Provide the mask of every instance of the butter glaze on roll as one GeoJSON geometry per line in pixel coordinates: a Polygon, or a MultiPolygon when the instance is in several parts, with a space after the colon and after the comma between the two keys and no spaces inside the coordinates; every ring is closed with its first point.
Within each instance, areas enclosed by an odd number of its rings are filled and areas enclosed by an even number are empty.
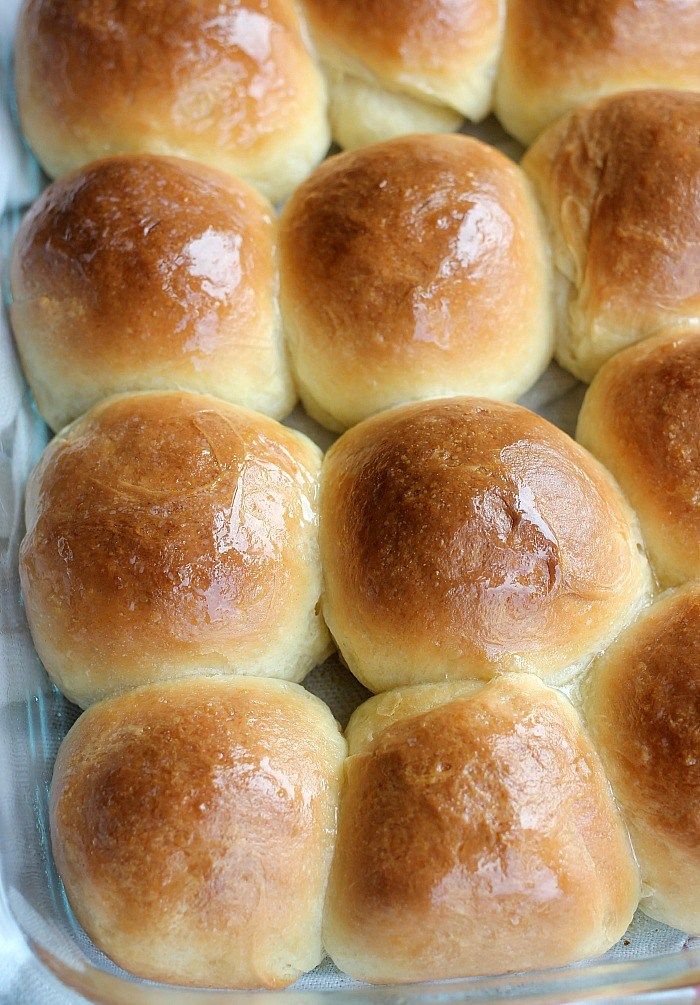
{"type": "Polygon", "coordinates": [[[205,392],[282,419],[292,408],[295,398],[282,339],[277,299],[276,228],[272,206],[245,183],[190,161],[144,155],[105,159],[49,186],[25,218],[14,244],[11,281],[13,300],[11,314],[16,341],[39,408],[53,429],[59,429],[111,393],[163,388],[184,388],[205,392]]]}
{"type": "Polygon", "coordinates": [[[458,128],[463,117],[477,121],[488,115],[503,29],[504,7],[502,0],[470,0],[466,4],[444,0],[360,0],[302,0],[304,9],[329,80],[330,117],[334,141],[348,149],[407,133],[449,131],[458,128]]]}
{"type": "Polygon", "coordinates": [[[700,584],[695,583],[662,596],[592,667],[584,697],[587,719],[627,823],[642,873],[643,885],[641,909],[652,918],[694,935],[700,935],[700,584]]]}
{"type": "Polygon", "coordinates": [[[638,515],[652,566],[662,586],[674,585],[700,578],[700,328],[686,330],[676,329],[632,347],[614,356],[599,372],[588,391],[578,419],[577,439],[612,471],[638,515]]]}
{"type": "Polygon", "coordinates": [[[529,675],[505,675],[484,686],[443,685],[404,689],[371,699],[351,718],[337,841],[324,916],[323,943],[338,966],[354,978],[384,983],[483,975],[556,966],[602,953],[623,936],[639,899],[639,879],[629,841],[598,758],[572,707],[564,698],[529,675]]]}
{"type": "Polygon", "coordinates": [[[533,182],[545,212],[552,237],[558,298],[557,360],[580,379],[589,382],[603,363],[626,346],[657,334],[670,325],[700,324],[700,94],[647,90],[609,98],[575,112],[550,128],[527,153],[522,165],[533,182]]]}
{"type": "Polygon", "coordinates": [[[411,684],[489,676],[498,671],[529,671],[558,682],[570,678],[626,626],[649,597],[650,576],[634,516],[606,470],[563,432],[524,408],[474,398],[455,398],[400,407],[365,421],[342,436],[326,455],[321,479],[321,551],[325,585],[323,603],[324,617],[349,668],[373,692],[411,684]]]}
{"type": "Polygon", "coordinates": [[[110,0],[25,0],[18,24],[15,54],[17,100],[23,130],[46,172],[55,178],[105,155],[144,152],[188,157],[244,178],[274,201],[284,198],[326,153],[330,141],[324,81],[304,42],[299,20],[292,0],[125,0],[117,5],[110,0]]]}
{"type": "Polygon", "coordinates": [[[58,752],[51,792],[52,850],[73,911],[96,945],[118,964],[143,978],[177,984],[239,988],[286,986],[322,961],[321,913],[335,834],[338,791],[345,744],[327,706],[298,686],[277,681],[204,679],[145,687],[91,708],[71,729],[58,752]]]}
{"type": "Polygon", "coordinates": [[[509,0],[504,42],[495,91],[495,111],[504,127],[524,144],[530,144],[540,132],[563,114],[601,96],[639,88],[659,87],[700,92],[700,4],[695,0],[571,0],[509,0]]]}
{"type": "Polygon", "coordinates": [[[293,194],[280,220],[281,308],[295,378],[306,411],[327,427],[340,431],[378,411],[406,401],[463,393],[515,399],[533,384],[551,358],[553,339],[549,253],[536,202],[520,169],[495,149],[465,136],[410,136],[330,158],[293,194]]]}
{"type": "Polygon", "coordinates": [[[27,484],[26,533],[20,552],[20,574],[28,619],[37,651],[52,679],[71,700],[83,706],[144,683],[199,674],[239,674],[300,680],[331,651],[328,634],[318,611],[321,586],[317,536],[317,483],[321,453],[307,438],[259,414],[201,395],[164,392],[109,398],[52,440],[27,484]]]}

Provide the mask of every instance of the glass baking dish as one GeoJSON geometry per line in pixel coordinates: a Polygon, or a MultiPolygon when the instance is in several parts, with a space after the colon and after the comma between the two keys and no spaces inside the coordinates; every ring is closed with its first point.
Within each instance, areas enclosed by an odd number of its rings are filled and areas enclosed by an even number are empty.
{"type": "MultiPolygon", "coordinates": [[[[21,209],[5,210],[0,227],[0,251],[3,273],[3,316],[0,320],[0,913],[5,906],[37,960],[63,983],[91,1001],[105,1003],[248,1003],[324,1003],[330,1005],[479,1001],[566,1002],[608,998],[616,1000],[643,993],[658,1001],[662,991],[679,990],[668,1001],[698,1000],[691,989],[700,984],[700,942],[638,915],[623,941],[602,959],[542,973],[381,988],[358,984],[339,973],[328,960],[286,992],[195,991],[139,981],[114,965],[92,945],[73,917],[52,860],[48,828],[48,793],[56,750],[79,712],[50,683],[34,651],[22,607],[16,558],[23,530],[22,507],[24,481],[48,439],[48,431],[36,411],[13,352],[7,319],[6,261],[12,237],[21,216],[21,209]]],[[[571,432],[583,389],[553,366],[524,402],[571,432]]],[[[367,693],[335,660],[332,668],[312,673],[305,684],[324,698],[342,723],[367,693]]],[[[512,154],[516,147],[492,121],[472,131],[512,154]]],[[[326,447],[330,437],[298,411],[289,420],[326,447]]],[[[9,96],[9,45],[6,37],[3,64],[4,106],[0,111],[13,119],[9,96]]],[[[36,194],[41,183],[37,165],[26,158],[22,185],[36,194]]]]}

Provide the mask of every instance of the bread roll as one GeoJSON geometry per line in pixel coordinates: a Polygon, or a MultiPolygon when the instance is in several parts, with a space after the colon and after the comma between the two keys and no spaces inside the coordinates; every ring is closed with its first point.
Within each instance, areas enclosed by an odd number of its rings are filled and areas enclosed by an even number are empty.
{"type": "Polygon", "coordinates": [[[561,965],[604,952],[625,932],[638,902],[639,880],[630,845],[599,761],[573,709],[564,698],[529,675],[505,675],[469,694],[450,684],[409,689],[372,698],[351,720],[337,841],[324,916],[323,943],[338,966],[353,977],[378,983],[483,975],[561,965]],[[365,720],[357,732],[353,722],[359,715],[365,720]]]}
{"type": "Polygon", "coordinates": [[[309,414],[331,429],[341,430],[378,411],[405,401],[461,393],[514,399],[534,383],[551,358],[553,343],[549,256],[535,202],[520,169],[492,147],[465,136],[411,136],[329,159],[298,189],[285,208],[280,224],[281,302],[285,329],[300,395],[309,414]]]}
{"type": "Polygon", "coordinates": [[[77,721],[60,747],[51,790],[51,833],[55,860],[74,914],[98,947],[119,965],[146,979],[185,985],[240,988],[285,986],[320,962],[322,905],[335,835],[338,786],[346,746],[326,705],[296,685],[275,680],[209,679],[146,686],[94,707],[77,721]]]}
{"type": "Polygon", "coordinates": [[[675,329],[616,354],[599,372],[588,391],[578,420],[577,439],[612,471],[638,515],[652,566],[662,586],[673,585],[700,578],[700,329],[675,329]]]}
{"type": "Polygon", "coordinates": [[[342,436],[325,456],[321,497],[321,551],[325,583],[322,612],[349,669],[375,693],[410,684],[490,676],[497,671],[530,671],[554,681],[569,679],[628,624],[649,596],[650,576],[634,517],[606,470],[560,430],[524,408],[479,399],[455,398],[400,407],[368,420],[342,436]]]}
{"type": "Polygon", "coordinates": [[[320,452],[307,438],[261,415],[202,395],[165,392],[110,398],[58,435],[50,444],[27,484],[26,533],[20,552],[20,572],[26,610],[36,649],[50,676],[67,697],[81,706],[144,683],[199,674],[239,674],[300,680],[330,652],[329,636],[318,612],[321,582],[318,552],[316,499],[320,452]]]}
{"type": "Polygon", "coordinates": [[[700,216],[698,210],[698,189],[700,185],[700,94],[647,90],[609,98],[571,114],[549,129],[527,153],[522,165],[533,181],[547,218],[552,238],[558,298],[557,360],[580,379],[589,382],[604,362],[627,345],[654,335],[671,324],[700,323],[700,216]]]}
{"type": "Polygon", "coordinates": [[[274,201],[284,198],[324,155],[330,142],[324,82],[304,42],[296,10],[291,0],[124,0],[116,5],[110,0],[25,0],[18,24],[15,53],[16,87],[21,123],[31,146],[48,174],[55,178],[104,155],[142,152],[188,157],[244,178],[274,201]]]}
{"type": "Polygon", "coordinates": [[[383,0],[302,0],[311,29],[329,79],[331,128],[335,142],[349,149],[398,135],[420,131],[449,131],[458,128],[463,116],[476,121],[485,117],[489,110],[503,28],[504,12],[501,0],[475,0],[456,4],[450,0],[394,0],[389,5],[383,0]]]}
{"type": "Polygon", "coordinates": [[[644,880],[641,908],[650,917],[692,934],[700,936],[700,582],[664,595],[591,668],[586,695],[586,712],[589,724],[628,826],[644,880]]]}
{"type": "Polygon", "coordinates": [[[700,91],[700,4],[693,0],[571,0],[508,0],[504,46],[496,84],[495,111],[506,130],[527,145],[547,126],[568,111],[598,97],[634,89],[656,87],[700,91]]]}
{"type": "Polygon", "coordinates": [[[12,264],[12,319],[16,342],[40,410],[53,429],[59,429],[104,397],[117,392],[180,387],[205,392],[281,418],[292,409],[295,397],[285,355],[278,312],[274,214],[269,203],[242,182],[193,162],[143,155],[103,160],[49,186],[26,217],[15,240],[12,264]]]}

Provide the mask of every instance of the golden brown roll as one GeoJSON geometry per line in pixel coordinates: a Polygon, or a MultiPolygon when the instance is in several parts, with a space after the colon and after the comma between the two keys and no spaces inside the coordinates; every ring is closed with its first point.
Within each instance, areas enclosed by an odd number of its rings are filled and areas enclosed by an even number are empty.
{"type": "Polygon", "coordinates": [[[608,473],[586,452],[556,427],[522,407],[470,398],[453,398],[401,407],[378,415],[347,432],[329,451],[324,462],[321,499],[321,551],[325,583],[323,606],[324,617],[349,668],[373,692],[410,684],[490,676],[496,671],[529,671],[556,681],[570,678],[627,625],[648,597],[650,576],[635,518],[608,473]]]}
{"type": "Polygon", "coordinates": [[[79,718],[59,749],[51,791],[51,831],[55,861],[75,915],[98,947],[117,963],[141,977],[169,983],[210,987],[278,987],[287,985],[322,961],[321,922],[323,901],[335,836],[338,789],[346,745],[327,706],[297,685],[276,681],[209,678],[144,687],[96,706],[79,718]]]}
{"type": "Polygon", "coordinates": [[[631,834],[633,845],[642,870],[643,888],[640,907],[648,916],[695,935],[700,935],[700,583],[695,583],[664,595],[592,666],[585,694],[586,717],[631,834]]]}
{"type": "Polygon", "coordinates": [[[371,699],[351,719],[337,842],[324,914],[323,943],[338,966],[355,978],[381,983],[491,974],[561,965],[601,953],[615,943],[628,926],[639,898],[639,879],[629,841],[598,758],[573,709],[564,698],[529,675],[505,675],[482,687],[447,684],[402,690],[371,699]]]}
{"type": "Polygon", "coordinates": [[[652,567],[662,585],[674,585],[700,578],[700,329],[675,329],[616,354],[599,372],[588,391],[578,420],[577,439],[611,470],[638,515],[652,567]]]}
{"type": "Polygon", "coordinates": [[[644,91],[608,98],[573,113],[546,131],[522,161],[544,208],[552,238],[558,306],[557,360],[580,379],[589,382],[603,363],[626,346],[655,334],[671,324],[700,323],[700,217],[697,206],[700,181],[700,94],[663,91],[644,91]]]}
{"type": "Polygon", "coordinates": [[[317,484],[321,453],[306,437],[256,413],[201,395],[163,392],[111,398],[65,429],[50,443],[27,485],[26,534],[20,552],[20,574],[28,619],[37,651],[52,679],[69,698],[81,706],[144,683],[199,674],[239,674],[300,680],[330,652],[328,633],[318,612],[321,587],[317,534],[317,484]]]}
{"type": "Polygon", "coordinates": [[[341,430],[380,410],[405,401],[462,393],[513,399],[529,388],[549,362],[553,346],[549,253],[535,202],[521,170],[495,149],[465,136],[414,136],[402,138],[329,159],[297,190],[285,208],[280,225],[281,302],[284,326],[300,395],[309,414],[331,429],[341,430]]]}
{"type": "Polygon", "coordinates": [[[639,88],[662,87],[700,91],[700,4],[693,0],[565,0],[508,0],[505,34],[495,91],[495,111],[506,130],[527,145],[547,126],[569,110],[601,96],[639,88]]]}
{"type": "Polygon", "coordinates": [[[306,46],[292,0],[123,0],[117,6],[110,0],[25,0],[18,24],[15,54],[17,100],[23,129],[44,169],[55,178],[104,155],[143,152],[187,157],[240,176],[275,201],[286,196],[324,155],[330,142],[324,81],[306,46]]]}
{"type": "Polygon", "coordinates": [[[458,127],[463,117],[478,121],[489,112],[503,28],[504,13],[502,0],[471,0],[467,3],[455,3],[450,0],[340,0],[303,0],[303,5],[329,81],[330,114],[333,139],[343,147],[354,148],[402,134],[416,132],[450,131],[458,127]]]}
{"type": "Polygon", "coordinates": [[[53,429],[59,429],[103,398],[118,392],[177,387],[204,392],[282,418],[292,409],[295,397],[282,340],[277,298],[275,218],[270,204],[244,183],[193,162],[145,155],[105,159],[49,186],[25,218],[14,245],[11,275],[13,328],[26,373],[42,414],[53,429]]]}

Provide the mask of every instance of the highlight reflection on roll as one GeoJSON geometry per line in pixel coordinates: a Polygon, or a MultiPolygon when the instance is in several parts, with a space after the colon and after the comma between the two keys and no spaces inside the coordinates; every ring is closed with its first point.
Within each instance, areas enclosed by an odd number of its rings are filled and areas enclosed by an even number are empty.
{"type": "Polygon", "coordinates": [[[700,582],[665,594],[642,615],[592,667],[584,688],[586,718],[626,821],[645,883],[640,908],[649,916],[688,933],[700,936],[700,582]]]}
{"type": "Polygon", "coordinates": [[[329,638],[318,609],[321,585],[317,537],[317,481],[321,452],[305,437],[261,415],[202,395],[163,392],[110,398],[60,433],[50,444],[28,482],[26,509],[27,533],[21,548],[20,571],[26,610],[37,651],[51,677],[70,699],[83,706],[142,683],[203,673],[258,675],[299,680],[330,651],[329,638]]]}
{"type": "Polygon", "coordinates": [[[328,428],[342,430],[379,410],[407,401],[464,392],[512,400],[530,388],[550,360],[553,346],[549,253],[535,200],[521,170],[498,151],[469,137],[432,135],[404,137],[329,159],[298,189],[287,204],[280,220],[281,309],[298,390],[307,411],[328,428]]]}
{"type": "Polygon", "coordinates": [[[14,244],[11,277],[13,330],[26,373],[43,417],[57,430],[110,393],[181,387],[211,394],[282,419],[293,408],[295,396],[283,346],[277,299],[275,212],[267,201],[243,182],[188,160],[143,155],[107,158],[50,185],[25,217],[14,244]]]}
{"type": "Polygon", "coordinates": [[[380,691],[415,683],[490,676],[496,671],[530,671],[552,680],[575,674],[631,621],[649,596],[650,575],[635,517],[606,470],[563,432],[522,407],[473,398],[452,398],[400,407],[371,418],[342,435],[324,459],[321,499],[321,550],[325,585],[323,603],[324,617],[349,668],[371,690],[380,691]]]}
{"type": "Polygon", "coordinates": [[[578,419],[576,438],[613,473],[638,515],[652,567],[663,586],[676,585],[700,578],[700,328],[676,327],[616,354],[598,373],[586,395],[578,419]]]}
{"type": "Polygon", "coordinates": [[[19,17],[15,49],[16,90],[22,129],[47,174],[56,178],[101,156],[123,153],[152,153],[188,157],[244,178],[274,202],[285,197],[325,154],[330,142],[324,81],[305,43],[293,0],[120,0],[25,0],[19,17]]]}
{"type": "Polygon", "coordinates": [[[501,676],[489,684],[447,684],[400,689],[371,699],[355,711],[347,730],[349,749],[341,800],[338,834],[324,917],[323,941],[337,965],[353,977],[379,983],[484,975],[561,965],[604,952],[624,934],[639,899],[639,878],[629,841],[598,758],[571,705],[558,693],[526,674],[501,676]]]}
{"type": "Polygon", "coordinates": [[[700,92],[700,5],[694,0],[649,0],[529,0],[508,0],[504,42],[495,89],[495,111],[506,130],[525,144],[531,143],[542,131],[564,113],[602,96],[642,88],[661,87],[700,92]]]}
{"type": "Polygon", "coordinates": [[[321,914],[335,836],[338,792],[346,745],[327,706],[297,685],[282,681],[207,678],[146,686],[95,706],[81,716],[65,738],[58,753],[51,790],[51,836],[56,865],[77,918],[98,947],[114,961],[140,977],[174,984],[231,988],[284,987],[322,961],[321,914]]]}

